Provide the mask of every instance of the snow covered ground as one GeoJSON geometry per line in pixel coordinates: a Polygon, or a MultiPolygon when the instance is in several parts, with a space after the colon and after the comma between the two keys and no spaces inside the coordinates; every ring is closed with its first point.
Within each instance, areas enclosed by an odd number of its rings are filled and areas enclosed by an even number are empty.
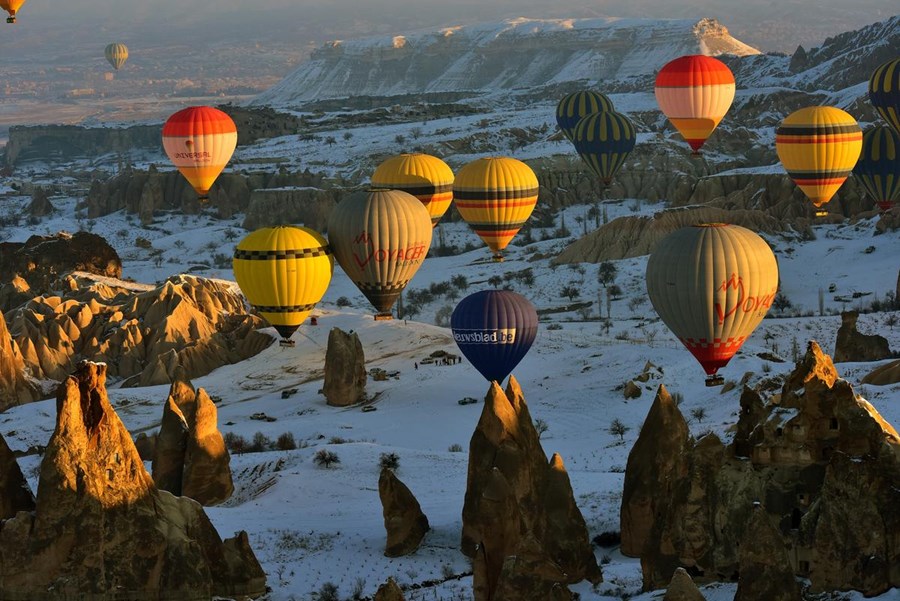
{"type": "MultiPolygon", "coordinates": [[[[509,248],[508,261],[498,265],[465,224],[443,224],[446,243],[463,246],[470,241],[477,249],[456,256],[428,258],[408,289],[420,290],[462,273],[470,285],[423,306],[414,320],[375,322],[364,298],[338,267],[318,313],[319,326],[304,325],[295,335],[296,348],[271,347],[252,359],[219,369],[193,383],[219,398],[219,429],[253,439],[258,433],[272,440],[291,432],[301,449],[232,455],[236,491],[231,501],[207,511],[223,537],[244,528],[269,577],[271,601],[310,599],[327,581],[336,584],[343,599],[358,589],[368,596],[390,575],[405,586],[438,579],[442,584],[407,591],[407,600],[471,599],[470,564],[458,550],[469,440],[480,414],[481,404],[458,405],[463,397],[483,398],[489,386],[468,362],[456,366],[412,365],[436,350],[456,351],[448,330],[433,323],[461,297],[489,286],[489,278],[531,269],[535,284],[507,281],[542,310],[570,304],[559,292],[568,285],[579,288],[578,301],[594,301],[584,312],[553,312],[544,318],[532,350],[515,371],[534,417],[549,425],[541,440],[547,453],[561,452],[592,537],[617,528],[626,459],[659,384],[683,395],[681,407],[695,435],[712,429],[727,440],[737,415],[740,388],[721,395],[719,388],[705,388],[703,370],[655,316],[642,283],[646,257],[617,261],[616,281],[624,293],[611,307],[612,326],[607,334],[597,319],[597,264],[551,266],[549,259],[575,237],[555,238],[509,248]],[[369,367],[399,372],[398,378],[367,384],[376,411],[329,407],[320,393],[326,339],[332,326],[359,333],[369,367]],[[385,536],[377,490],[379,455],[391,452],[400,455],[398,475],[418,498],[433,528],[416,554],[390,560],[382,555],[385,536]],[[647,382],[641,398],[625,401],[620,387],[638,374],[648,360],[664,369],[664,377],[647,382]],[[315,466],[312,456],[324,447],[338,454],[341,464],[328,470],[315,466]],[[629,427],[622,442],[607,430],[615,418],[629,427]],[[276,421],[251,420],[260,411],[276,421]],[[706,412],[700,421],[690,415],[699,407],[706,412]],[[350,307],[337,308],[340,297],[350,299],[350,307]],[[282,392],[292,388],[297,393],[282,399],[282,392]]],[[[769,239],[779,259],[783,291],[794,304],[790,317],[768,317],[721,374],[736,382],[750,371],[751,381],[792,370],[792,356],[814,338],[831,354],[842,308],[863,307],[896,288],[900,231],[875,236],[874,219],[851,224],[815,226],[815,240],[773,237],[769,239]],[[775,348],[785,363],[764,361],[757,353],[775,348]],[[825,315],[819,316],[819,289],[824,289],[825,315]]],[[[108,239],[124,259],[124,276],[150,284],[182,271],[231,280],[230,255],[241,236],[241,214],[226,222],[205,216],[160,215],[152,227],[143,229],[122,212],[92,221],[89,228],[108,239]],[[162,253],[160,261],[133,245],[136,236],[148,237],[162,253]]],[[[621,556],[616,549],[596,549],[606,582],[593,589],[587,582],[573,587],[584,600],[657,599],[661,594],[641,594],[640,562],[621,556]]],[[[0,416],[0,431],[14,450],[45,443],[55,424],[54,400],[13,408],[0,416]]],[[[120,389],[113,383],[109,397],[132,434],[157,429],[168,387],[120,389]]],[[[855,386],[876,364],[838,364],[839,372],[893,424],[900,425],[899,387],[855,386]]],[[[33,233],[78,230],[74,199],[53,198],[58,213],[38,224],[0,229],[0,240],[21,241],[33,233]]],[[[888,336],[893,349],[900,349],[900,329],[886,326],[887,312],[861,315],[859,330],[888,336]]],[[[663,205],[625,201],[606,205],[609,219],[635,212],[651,214],[663,205]]],[[[556,217],[579,234],[588,206],[573,206],[556,217]]],[[[735,585],[713,585],[704,588],[708,601],[731,601],[735,585]]],[[[22,457],[21,465],[35,488],[39,457],[22,457]]],[[[8,197],[4,209],[24,211],[28,197],[8,197]]],[[[549,229],[534,229],[535,240],[551,234],[549,229]]],[[[900,599],[896,590],[878,598],[900,599]]]]}

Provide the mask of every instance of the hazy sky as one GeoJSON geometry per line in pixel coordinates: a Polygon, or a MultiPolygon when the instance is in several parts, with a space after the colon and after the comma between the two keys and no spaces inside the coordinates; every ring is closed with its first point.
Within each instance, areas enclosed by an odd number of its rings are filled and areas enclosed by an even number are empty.
{"type": "Polygon", "coordinates": [[[22,10],[21,19],[29,19],[29,26],[83,31],[87,26],[104,35],[115,32],[142,37],[157,37],[164,42],[174,38],[183,42],[238,39],[242,41],[276,39],[283,41],[295,38],[299,46],[335,38],[347,38],[382,33],[398,33],[412,29],[499,19],[518,16],[545,18],[583,17],[595,15],[666,18],[699,18],[707,16],[718,18],[740,39],[768,50],[793,50],[798,40],[808,45],[821,42],[826,36],[845,31],[900,13],[897,0],[667,0],[452,0],[213,0],[79,0],[73,3],[54,0],[29,0],[22,10]]]}

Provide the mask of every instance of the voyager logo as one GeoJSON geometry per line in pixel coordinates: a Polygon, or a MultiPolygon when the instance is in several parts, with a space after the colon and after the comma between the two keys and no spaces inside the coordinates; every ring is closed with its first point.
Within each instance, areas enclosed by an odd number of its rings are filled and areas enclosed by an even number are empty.
{"type": "Polygon", "coordinates": [[[453,331],[454,338],[457,343],[466,344],[513,344],[516,340],[516,328],[487,330],[481,329],[458,329],[453,331]]]}

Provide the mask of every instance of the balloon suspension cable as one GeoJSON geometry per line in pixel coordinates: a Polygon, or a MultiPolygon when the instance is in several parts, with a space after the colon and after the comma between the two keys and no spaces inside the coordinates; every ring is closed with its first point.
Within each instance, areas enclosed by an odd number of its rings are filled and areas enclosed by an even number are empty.
{"type": "Polygon", "coordinates": [[[391,312],[383,312],[374,314],[374,321],[382,321],[393,320],[393,316],[391,312]]]}
{"type": "Polygon", "coordinates": [[[279,345],[283,348],[294,348],[296,345],[295,341],[291,339],[283,339],[279,340],[279,345]]]}
{"type": "Polygon", "coordinates": [[[706,377],[705,383],[707,387],[720,386],[724,384],[724,377],[718,374],[714,374],[706,377]]]}

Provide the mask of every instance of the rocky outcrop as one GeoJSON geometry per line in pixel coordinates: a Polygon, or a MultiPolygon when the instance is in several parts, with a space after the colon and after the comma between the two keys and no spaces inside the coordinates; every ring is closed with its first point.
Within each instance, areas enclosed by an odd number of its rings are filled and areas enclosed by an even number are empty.
{"type": "Polygon", "coordinates": [[[156,288],[108,280],[97,280],[86,274],[75,274],[57,283],[65,291],[59,296],[36,297],[8,316],[11,334],[20,349],[24,364],[32,376],[39,379],[61,380],[75,363],[83,359],[105,362],[110,375],[125,380],[124,386],[169,384],[174,366],[181,365],[187,378],[197,378],[223,365],[235,363],[258,353],[271,344],[274,339],[257,331],[264,323],[260,318],[247,314],[241,297],[222,283],[186,275],[174,276],[156,288]]]}
{"type": "Polygon", "coordinates": [[[814,341],[779,391],[766,401],[761,391],[745,387],[732,444],[726,446],[712,433],[693,442],[689,437],[677,407],[657,402],[652,408],[626,468],[622,510],[622,552],[641,559],[645,590],[664,587],[677,567],[687,568],[697,581],[744,580],[742,599],[777,598],[762,590],[772,580],[781,592],[795,593],[790,583],[796,575],[808,579],[813,592],[854,589],[872,597],[900,584],[900,573],[894,568],[900,560],[900,521],[896,510],[900,500],[900,437],[869,403],[858,396],[814,341]],[[777,571],[788,565],[789,575],[777,571]],[[665,406],[668,419],[659,418],[665,406]]]}
{"type": "Polygon", "coordinates": [[[358,402],[364,398],[367,376],[365,368],[365,358],[362,345],[357,334],[344,332],[338,328],[332,328],[329,334],[325,358],[323,393],[327,400],[327,405],[338,406],[347,406],[358,402]]]}
{"type": "Polygon", "coordinates": [[[49,215],[55,211],[55,209],[50,201],[48,192],[42,187],[36,186],[33,191],[32,196],[32,200],[28,208],[28,214],[34,218],[40,218],[49,215]]]}
{"type": "Polygon", "coordinates": [[[80,271],[113,278],[121,278],[122,264],[117,252],[100,236],[84,231],[73,234],[61,233],[51,236],[31,236],[25,243],[0,242],[0,282],[8,282],[18,275],[26,281],[34,295],[40,294],[52,290],[52,285],[63,275],[73,271],[80,271]]]}
{"type": "Polygon", "coordinates": [[[671,580],[668,585],[663,601],[705,601],[705,599],[691,578],[687,571],[682,568],[677,568],[674,573],[671,580]]]}
{"type": "Polygon", "coordinates": [[[878,386],[885,386],[900,382],[900,360],[897,360],[881,366],[875,369],[861,379],[862,384],[870,384],[878,386]]]}
{"type": "Polygon", "coordinates": [[[230,466],[230,456],[225,446],[223,438],[217,427],[217,409],[203,388],[195,390],[184,376],[184,368],[178,367],[164,409],[160,430],[156,439],[152,468],[153,479],[158,488],[179,496],[190,497],[205,506],[215,505],[230,498],[234,488],[230,466]]]}
{"type": "Polygon", "coordinates": [[[25,372],[25,364],[18,346],[11,336],[7,328],[5,319],[2,312],[0,312],[0,412],[11,406],[31,402],[40,398],[41,392],[37,385],[29,379],[25,372]]]}
{"type": "Polygon", "coordinates": [[[402,591],[393,578],[389,577],[387,581],[379,587],[374,597],[374,601],[406,601],[402,591]]]}
{"type": "Polygon", "coordinates": [[[584,521],[575,503],[573,493],[561,459],[556,454],[548,464],[518,382],[511,376],[506,393],[494,382],[487,396],[481,417],[470,442],[467,486],[463,510],[462,551],[475,559],[475,599],[479,601],[493,599],[504,590],[517,591],[523,590],[515,582],[528,575],[525,566],[541,566],[542,591],[555,590],[554,595],[568,593],[566,585],[586,579],[600,583],[602,577],[593,555],[584,521]]]}
{"type": "Polygon", "coordinates": [[[740,576],[734,601],[802,601],[800,587],[793,573],[784,540],[772,523],[768,514],[758,503],[752,511],[750,522],[747,526],[748,532],[740,551],[740,576]]]}
{"type": "Polygon", "coordinates": [[[223,542],[198,503],[157,489],[140,459],[128,433],[108,401],[105,385],[106,369],[102,364],[81,362],[74,373],[61,384],[57,398],[57,424],[42,461],[35,511],[21,513],[2,523],[0,534],[0,598],[28,601],[108,598],[111,590],[122,598],[142,600],[176,599],[206,601],[215,596],[246,598],[265,593],[265,576],[243,534],[223,542]]]}
{"type": "Polygon", "coordinates": [[[857,323],[859,315],[857,311],[848,311],[841,314],[842,322],[837,334],[835,345],[834,362],[865,362],[882,360],[891,357],[891,351],[887,339],[877,334],[868,335],[860,333],[857,329],[857,323]]]}
{"type": "Polygon", "coordinates": [[[19,511],[30,512],[35,508],[35,498],[17,462],[13,453],[8,446],[4,438],[0,435],[0,525],[5,520],[15,517],[19,511]]]}
{"type": "Polygon", "coordinates": [[[383,468],[380,475],[378,488],[383,510],[384,525],[387,532],[387,539],[384,555],[388,557],[398,557],[410,554],[416,551],[429,528],[428,520],[415,497],[406,485],[398,479],[391,469],[383,468]]]}

